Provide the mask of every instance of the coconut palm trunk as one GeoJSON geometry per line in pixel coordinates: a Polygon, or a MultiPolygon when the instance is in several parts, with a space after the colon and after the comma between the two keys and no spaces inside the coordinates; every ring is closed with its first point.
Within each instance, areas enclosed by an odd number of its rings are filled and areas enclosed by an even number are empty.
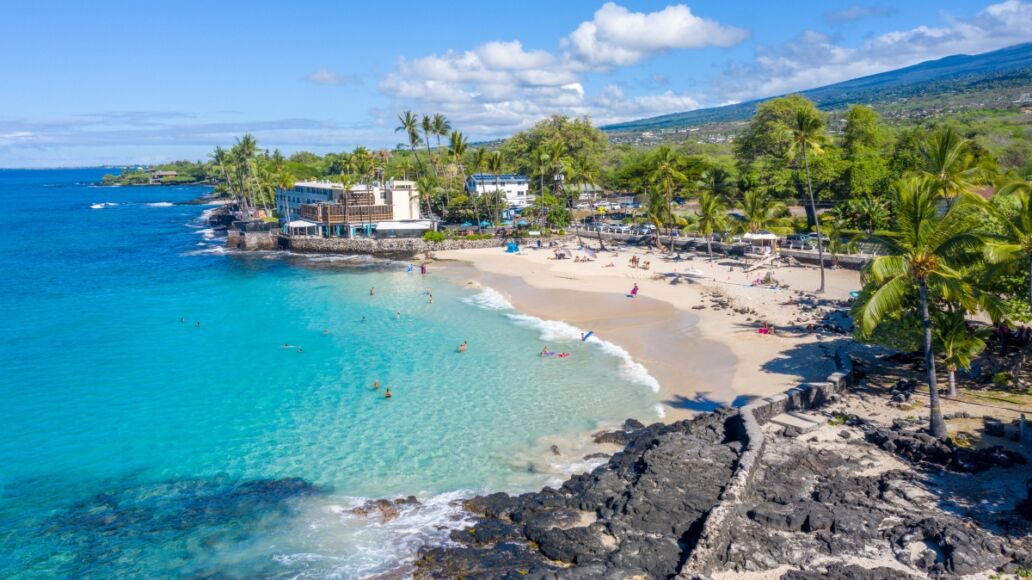
{"type": "Polygon", "coordinates": [[[819,261],[820,277],[820,286],[817,292],[824,293],[825,289],[825,274],[823,245],[820,228],[820,223],[818,218],[814,195],[813,194],[807,154],[805,144],[802,151],[807,183],[807,189],[811,208],[814,218],[815,229],[817,236],[817,245],[819,261]]]}
{"type": "Polygon", "coordinates": [[[930,420],[929,429],[932,436],[943,440],[948,434],[941,409],[936,376],[935,362],[932,343],[931,323],[928,306],[928,289],[927,284],[922,278],[919,282],[919,291],[922,325],[924,336],[924,356],[928,377],[930,409],[930,420]]]}

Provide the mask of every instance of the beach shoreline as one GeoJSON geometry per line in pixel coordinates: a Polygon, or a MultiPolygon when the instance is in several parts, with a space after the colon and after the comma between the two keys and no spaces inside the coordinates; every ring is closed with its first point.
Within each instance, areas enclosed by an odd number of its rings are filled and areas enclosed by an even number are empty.
{"type": "MultiPolygon", "coordinates": [[[[813,294],[806,291],[816,287],[819,275],[816,268],[796,265],[775,267],[774,275],[781,285],[778,289],[750,285],[750,280],[764,276],[766,269],[747,271],[749,262],[721,256],[710,261],[701,255],[677,260],[643,248],[622,248],[615,252],[598,252],[594,261],[554,260],[550,248],[525,248],[515,255],[498,248],[457,250],[435,253],[439,270],[457,284],[481,284],[503,294],[519,312],[539,318],[566,322],[622,348],[658,382],[664,422],[673,422],[724,406],[738,406],[752,399],[777,393],[803,382],[822,379],[834,370],[834,350],[825,335],[805,332],[806,323],[825,309],[812,306],[813,294]],[[649,271],[629,266],[629,259],[636,256],[640,262],[653,262],[649,271]],[[780,330],[774,336],[756,331],[763,321],[780,330]],[[637,298],[627,297],[634,283],[641,289],[637,298]]],[[[843,302],[859,285],[859,272],[848,270],[827,270],[828,286],[822,300],[843,302]]],[[[585,259],[592,254],[573,252],[585,259]]]]}

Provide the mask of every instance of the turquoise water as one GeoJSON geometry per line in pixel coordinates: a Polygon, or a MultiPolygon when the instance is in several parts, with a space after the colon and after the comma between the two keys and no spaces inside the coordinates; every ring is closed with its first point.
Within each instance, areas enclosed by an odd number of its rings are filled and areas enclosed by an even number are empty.
{"type": "Polygon", "coordinates": [[[578,465],[586,432],[631,416],[655,418],[657,401],[648,376],[612,345],[579,342],[577,329],[516,314],[492,291],[457,287],[432,274],[424,278],[399,264],[278,253],[226,254],[197,219],[204,207],[173,204],[203,194],[204,188],[95,188],[103,170],[0,171],[0,202],[7,220],[0,236],[0,467],[0,577],[224,575],[228,576],[347,577],[387,570],[407,558],[421,542],[442,540],[460,522],[452,499],[487,490],[521,491],[556,482],[578,465]],[[411,495],[422,501],[389,521],[350,513],[363,499],[411,495]],[[565,360],[539,358],[542,340],[572,354],[565,360]],[[374,379],[395,393],[390,401],[371,389],[374,379]],[[557,458],[544,452],[554,442],[567,452],[557,458]],[[455,352],[464,339],[471,343],[468,353],[455,352]]]}

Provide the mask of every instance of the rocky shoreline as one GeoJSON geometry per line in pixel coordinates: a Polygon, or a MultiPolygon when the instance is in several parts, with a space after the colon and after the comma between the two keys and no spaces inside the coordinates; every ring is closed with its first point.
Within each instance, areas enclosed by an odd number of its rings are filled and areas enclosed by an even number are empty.
{"type": "Polygon", "coordinates": [[[724,409],[672,424],[644,426],[628,421],[623,430],[600,434],[598,440],[626,445],[604,465],[569,480],[558,488],[514,496],[498,493],[466,500],[462,506],[476,518],[473,526],[451,533],[452,546],[423,548],[414,565],[403,572],[419,578],[739,578],[912,578],[1024,573],[1032,568],[1032,479],[1022,454],[997,448],[970,450],[934,440],[917,429],[918,421],[897,420],[887,426],[848,414],[864,394],[847,391],[845,375],[838,373],[827,383],[816,383],[758,401],[738,410],[724,409]],[[778,424],[774,417],[809,409],[820,428],[808,433],[778,424]],[[1023,497],[1015,497],[995,482],[1026,480],[1023,497]]]}

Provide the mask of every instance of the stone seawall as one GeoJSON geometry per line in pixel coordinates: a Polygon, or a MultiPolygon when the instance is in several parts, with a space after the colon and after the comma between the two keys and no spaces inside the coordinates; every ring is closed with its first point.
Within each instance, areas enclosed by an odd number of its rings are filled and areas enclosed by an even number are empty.
{"type": "Polygon", "coordinates": [[[428,252],[501,247],[506,243],[501,237],[483,240],[446,240],[439,242],[428,242],[420,238],[400,238],[373,240],[360,238],[350,239],[343,238],[297,237],[279,236],[280,248],[302,253],[360,254],[394,258],[403,257],[410,257],[428,252]]]}
{"type": "Polygon", "coordinates": [[[822,406],[837,394],[843,392],[851,385],[853,374],[851,362],[846,354],[841,351],[836,355],[839,371],[829,376],[826,382],[806,383],[786,391],[753,402],[739,409],[740,435],[744,448],[733,474],[721,495],[719,502],[707,515],[694,548],[682,567],[677,578],[685,579],[696,578],[707,573],[716,560],[716,556],[726,550],[731,539],[730,518],[752,486],[754,473],[766,443],[762,428],[771,418],[788,411],[812,409],[822,406]]]}

